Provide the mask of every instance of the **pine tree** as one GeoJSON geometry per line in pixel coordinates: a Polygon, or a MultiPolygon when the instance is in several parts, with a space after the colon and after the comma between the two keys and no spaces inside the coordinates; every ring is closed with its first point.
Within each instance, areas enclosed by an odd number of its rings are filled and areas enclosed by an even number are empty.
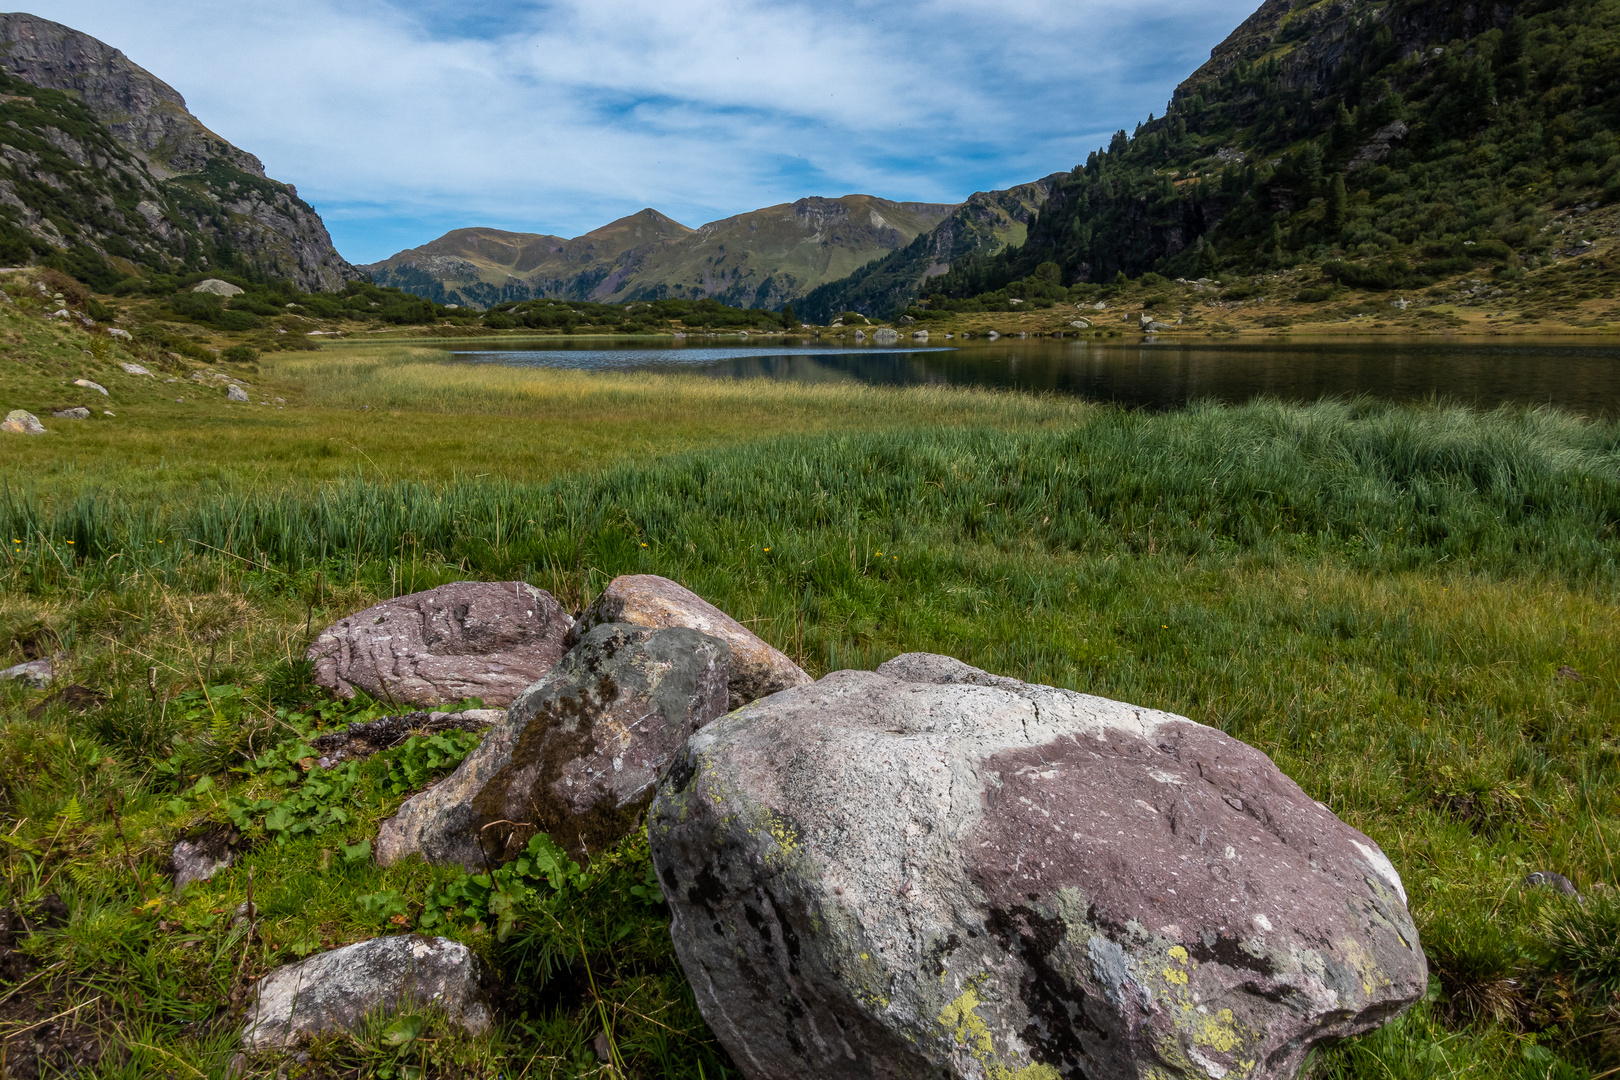
{"type": "Polygon", "coordinates": [[[1348,208],[1348,199],[1343,174],[1336,174],[1331,185],[1327,208],[1327,224],[1330,232],[1336,235],[1342,231],[1345,225],[1348,208]]]}

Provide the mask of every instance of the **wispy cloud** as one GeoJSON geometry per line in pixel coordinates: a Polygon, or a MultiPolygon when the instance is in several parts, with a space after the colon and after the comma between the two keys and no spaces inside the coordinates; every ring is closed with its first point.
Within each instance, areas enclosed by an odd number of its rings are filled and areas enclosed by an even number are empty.
{"type": "Polygon", "coordinates": [[[271,175],[291,182],[321,211],[346,257],[368,262],[471,223],[572,236],[649,204],[691,224],[806,195],[863,191],[892,198],[949,201],[1070,167],[1117,130],[1162,109],[1169,92],[1250,9],[1257,0],[935,0],[798,3],[755,0],[292,0],[257,6],[209,0],[39,0],[33,12],[94,34],[175,86],[206,125],[263,159],[271,175]]]}

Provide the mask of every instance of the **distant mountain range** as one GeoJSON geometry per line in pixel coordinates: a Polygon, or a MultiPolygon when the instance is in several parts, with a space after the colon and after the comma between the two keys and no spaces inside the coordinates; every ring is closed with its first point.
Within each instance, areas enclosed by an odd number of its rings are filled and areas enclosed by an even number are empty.
{"type": "MultiPolygon", "coordinates": [[[[545,298],[603,301],[712,298],[733,306],[775,309],[798,302],[818,287],[845,278],[882,255],[908,248],[919,237],[953,221],[974,238],[968,250],[994,251],[1022,241],[1029,220],[1051,186],[1040,182],[1009,191],[976,195],[963,204],[896,202],[867,195],[804,198],[690,228],[650,208],[573,239],[479,228],[457,229],[432,242],[363,267],[378,284],[394,286],[440,302],[486,307],[499,302],[545,298]]],[[[932,267],[942,273],[949,259],[932,267]]]]}
{"type": "Polygon", "coordinates": [[[266,177],[261,161],[209,130],[188,111],[181,94],[101,41],[63,25],[23,13],[0,14],[0,126],[0,191],[0,259],[11,262],[57,259],[76,274],[103,287],[141,267],[160,273],[219,271],[286,279],[307,291],[335,289],[362,276],[336,252],[322,220],[291,186],[266,177]]]}

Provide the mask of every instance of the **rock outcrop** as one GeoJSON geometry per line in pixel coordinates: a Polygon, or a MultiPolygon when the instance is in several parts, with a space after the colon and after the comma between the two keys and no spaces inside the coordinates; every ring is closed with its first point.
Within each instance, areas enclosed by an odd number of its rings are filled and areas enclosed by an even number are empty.
{"type": "Polygon", "coordinates": [[[472,697],[482,698],[486,705],[506,705],[549,670],[563,654],[572,621],[552,595],[522,582],[460,582],[386,601],[328,626],[307,650],[307,658],[315,663],[316,683],[349,698],[357,686],[378,699],[400,704],[430,705],[472,697]]]}
{"type": "MultiPolygon", "coordinates": [[[[21,121],[12,121],[11,150],[0,164],[0,203],[17,209],[22,227],[51,246],[86,245],[104,256],[129,257],[162,270],[207,265],[207,256],[229,250],[244,255],[257,267],[288,278],[305,291],[336,289],[363,276],[338,255],[319,216],[289,185],[267,178],[260,160],[213,133],[189,112],[180,94],[109,45],[69,27],[25,13],[0,14],[0,69],[29,86],[68,93],[97,124],[94,132],[70,118],[24,133],[21,121]],[[62,206],[87,197],[98,216],[58,227],[62,206]],[[38,205],[30,192],[39,183],[73,197],[38,205]]],[[[47,109],[75,109],[53,103],[29,103],[47,109]]]]}
{"type": "Polygon", "coordinates": [[[404,935],[373,939],[317,955],[277,969],[259,980],[240,1040],[248,1051],[282,1050],[295,1045],[300,1036],[336,1030],[354,1030],[373,1010],[394,1011],[407,1006],[438,1006],[471,1034],[487,1031],[491,1018],[485,970],[477,956],[464,946],[444,938],[404,935]]]}
{"type": "Polygon", "coordinates": [[[459,863],[475,870],[516,857],[537,831],[544,831],[576,857],[590,857],[627,833],[651,797],[653,787],[691,734],[725,713],[731,653],[724,642],[685,627],[652,628],[612,622],[592,628],[554,669],[510,706],[505,717],[444,781],[406,801],[396,816],[383,823],[374,849],[383,866],[414,853],[434,863],[459,863]]]}
{"type": "Polygon", "coordinates": [[[1291,1077],[1317,1041],[1364,1031],[1394,1015],[1425,992],[1427,969],[1397,872],[1376,845],[1306,795],[1259,751],[1187,719],[1096,697],[997,678],[945,659],[907,656],[876,672],[843,671],[751,705],[696,733],[660,788],[650,822],[653,858],[672,909],[675,947],[706,1019],[749,1080],[821,1077],[1291,1077]]]}
{"type": "Polygon", "coordinates": [[[652,627],[686,626],[726,642],[731,652],[730,709],[735,709],[774,692],[812,682],[811,677],[789,658],[703,598],[671,580],[653,575],[627,575],[616,578],[580,617],[574,632],[576,638],[601,623],[620,622],[652,627]]]}

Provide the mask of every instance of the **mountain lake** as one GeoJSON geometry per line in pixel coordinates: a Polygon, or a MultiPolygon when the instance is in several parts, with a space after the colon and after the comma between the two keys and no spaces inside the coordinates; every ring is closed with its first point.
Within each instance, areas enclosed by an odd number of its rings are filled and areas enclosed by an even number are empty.
{"type": "Polygon", "coordinates": [[[667,339],[595,338],[509,340],[469,349],[466,343],[446,343],[454,362],[606,371],[689,372],[716,378],[762,378],[803,382],[850,380],[880,385],[964,385],[1072,395],[1146,409],[1169,409],[1200,399],[1237,403],[1259,398],[1298,402],[1363,395],[1390,401],[1448,400],[1476,406],[1547,405],[1590,417],[1620,417],[1620,344],[1583,339],[1339,339],[1335,340],[1139,339],[972,339],[928,346],[822,343],[802,338],[773,343],[749,342],[716,335],[673,344],[667,339]]]}

